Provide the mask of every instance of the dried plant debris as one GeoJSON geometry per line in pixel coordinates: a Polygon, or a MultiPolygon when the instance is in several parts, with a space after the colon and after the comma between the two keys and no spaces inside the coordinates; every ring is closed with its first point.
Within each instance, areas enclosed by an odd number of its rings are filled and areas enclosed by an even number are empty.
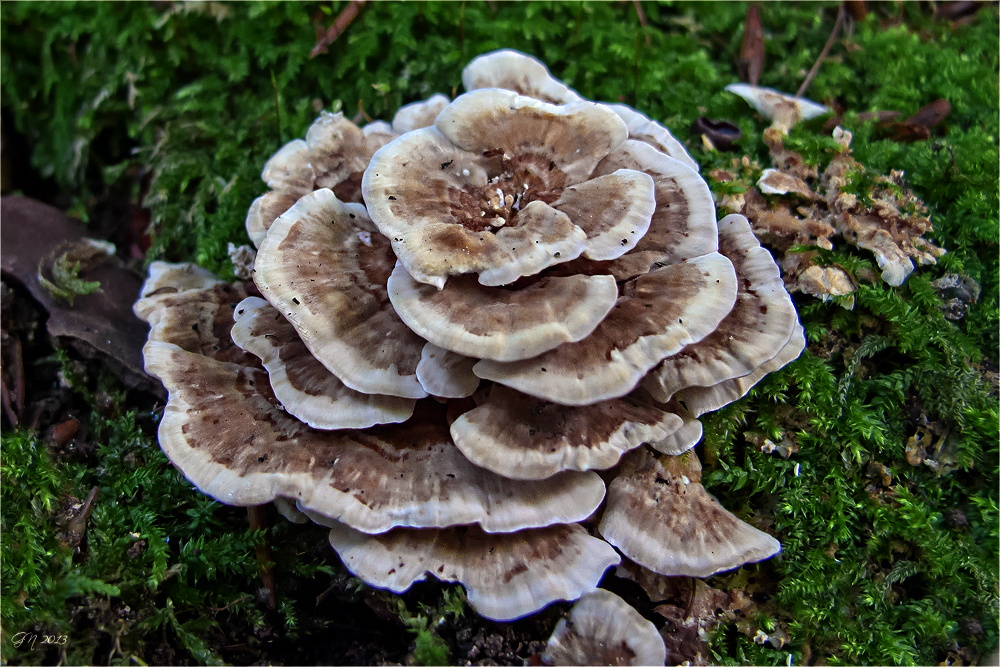
{"type": "Polygon", "coordinates": [[[791,292],[802,292],[824,299],[848,295],[856,289],[858,281],[875,278],[860,271],[852,275],[843,267],[821,262],[822,250],[832,250],[836,239],[869,251],[874,255],[884,281],[893,286],[900,286],[917,265],[934,264],[945,251],[922,236],[933,229],[927,208],[906,186],[903,171],[892,170],[888,176],[872,175],[850,155],[851,133],[837,127],[832,136],[840,147],[822,173],[803,162],[801,155],[785,147],[783,134],[772,129],[765,130],[765,140],[770,150],[774,167],[761,169],[747,158],[734,162],[732,170],[714,169],[709,175],[718,182],[742,185],[746,191],[720,195],[718,205],[744,214],[751,222],[758,237],[779,253],[784,253],[781,265],[786,285],[791,292]]]}

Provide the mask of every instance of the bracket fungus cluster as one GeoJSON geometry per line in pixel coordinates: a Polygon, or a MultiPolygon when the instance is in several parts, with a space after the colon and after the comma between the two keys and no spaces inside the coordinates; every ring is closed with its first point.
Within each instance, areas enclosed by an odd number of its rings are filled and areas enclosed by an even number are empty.
{"type": "Polygon", "coordinates": [[[348,569],[373,586],[400,592],[429,575],[466,586],[470,605],[487,618],[507,621],[595,590],[606,570],[625,556],[661,574],[702,576],[773,556],[779,542],[726,512],[702,487],[694,448],[702,432],[697,416],[741,397],[759,378],[794,359],[804,347],[801,327],[774,262],[739,214],[717,221],[711,193],[691,158],[665,128],[628,107],[586,101],[523,53],[502,51],[475,58],[462,75],[468,92],[450,102],[440,95],[400,110],[392,122],[358,127],[339,114],[322,114],[302,139],[283,146],[261,174],[271,189],[251,206],[246,227],[257,249],[252,282],[228,284],[193,266],[154,263],[134,311],[151,325],[144,363],[170,393],[158,436],[165,453],[199,489],[224,503],[249,506],[273,501],[289,516],[330,526],[330,541],[348,569]]]}

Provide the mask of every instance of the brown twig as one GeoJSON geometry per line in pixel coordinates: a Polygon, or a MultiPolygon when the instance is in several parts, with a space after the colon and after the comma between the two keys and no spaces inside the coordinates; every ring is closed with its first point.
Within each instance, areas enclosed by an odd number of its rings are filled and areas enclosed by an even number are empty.
{"type": "Polygon", "coordinates": [[[2,406],[7,417],[13,427],[18,427],[18,417],[11,404],[10,395],[7,385],[1,374],[0,377],[0,396],[2,396],[2,406]]]}
{"type": "Polygon", "coordinates": [[[310,59],[311,59],[322,53],[326,53],[328,48],[347,28],[356,17],[368,0],[351,0],[347,7],[340,13],[334,22],[322,37],[317,42],[310,53],[310,59]]]}
{"type": "Polygon", "coordinates": [[[820,66],[827,55],[833,44],[845,17],[846,12],[843,5],[839,5],[837,19],[829,37],[824,47],[806,78],[796,93],[796,97],[802,97],[805,91],[818,71],[820,66]]]}
{"type": "Polygon", "coordinates": [[[208,609],[214,613],[218,613],[227,609],[231,606],[242,602],[247,600],[250,597],[247,595],[242,595],[234,600],[228,603],[224,607],[218,608],[210,608],[208,609]]]}
{"type": "MultiPolygon", "coordinates": [[[[269,540],[266,533],[256,549],[256,556],[260,569],[261,579],[267,595],[266,601],[270,610],[276,610],[277,606],[276,589],[269,540]]],[[[247,507],[250,526],[251,530],[266,530],[268,525],[265,505],[247,507]]]]}
{"type": "Polygon", "coordinates": [[[685,620],[689,619],[692,613],[697,591],[697,580],[693,577],[689,577],[690,589],[683,618],[685,620]]]}
{"type": "MultiPolygon", "coordinates": [[[[643,28],[647,28],[648,24],[647,20],[639,0],[632,0],[632,3],[636,11],[640,23],[643,28]]],[[[651,46],[651,38],[648,32],[645,35],[645,39],[647,46],[651,46]]]]}
{"type": "Polygon", "coordinates": [[[362,105],[362,101],[360,98],[358,101],[358,106],[359,112],[364,119],[370,123],[374,120],[367,114],[362,105]]]}
{"type": "Polygon", "coordinates": [[[497,5],[495,4],[494,0],[486,0],[493,13],[496,14],[498,11],[497,5]]]}
{"type": "Polygon", "coordinates": [[[23,418],[23,414],[25,401],[25,379],[21,339],[15,337],[13,342],[14,364],[14,398],[19,422],[23,418]]]}
{"type": "Polygon", "coordinates": [[[336,584],[333,584],[320,594],[316,599],[316,606],[318,607],[328,596],[334,592],[336,588],[336,584]]]}

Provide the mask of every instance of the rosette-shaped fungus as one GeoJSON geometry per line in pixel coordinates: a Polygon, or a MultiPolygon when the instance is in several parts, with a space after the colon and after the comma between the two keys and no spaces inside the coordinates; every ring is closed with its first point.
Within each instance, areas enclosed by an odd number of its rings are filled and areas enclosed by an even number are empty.
{"type": "Polygon", "coordinates": [[[795,358],[804,344],[794,309],[773,261],[740,215],[717,222],[711,193],[682,147],[662,126],[633,110],[585,101],[526,55],[505,51],[476,58],[462,77],[470,91],[450,103],[441,96],[400,110],[393,122],[366,132],[338,115],[322,114],[304,140],[288,143],[266,164],[262,176],[273,190],[253,203],[246,227],[258,248],[253,283],[227,285],[193,266],[154,263],[135,312],[151,324],[145,368],[165,383],[170,397],[159,432],[161,447],[196,486],[224,503],[247,505],[276,501],[283,513],[329,525],[331,543],[351,571],[372,585],[400,592],[427,575],[464,584],[475,609],[491,619],[513,619],[592,590],[621,553],[658,573],[701,576],[772,556],[778,541],[727,513],[701,487],[693,448],[702,434],[697,415],[743,396],[757,380],[795,358]]]}

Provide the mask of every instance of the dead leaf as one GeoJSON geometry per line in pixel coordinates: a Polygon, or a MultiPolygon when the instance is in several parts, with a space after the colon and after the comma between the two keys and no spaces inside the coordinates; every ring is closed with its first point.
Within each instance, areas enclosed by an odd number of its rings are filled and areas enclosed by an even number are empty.
{"type": "Polygon", "coordinates": [[[849,15],[856,21],[863,21],[867,15],[867,9],[865,0],[845,0],[845,6],[849,15]]]}
{"type": "Polygon", "coordinates": [[[0,216],[4,220],[0,230],[0,241],[3,247],[2,270],[20,282],[50,315],[47,324],[48,333],[56,338],[66,338],[85,356],[100,355],[108,360],[110,368],[129,386],[163,394],[161,385],[144,374],[141,350],[147,339],[147,325],[134,316],[131,307],[138,296],[142,281],[138,275],[127,269],[117,257],[111,257],[85,273],[81,268],[81,279],[100,282],[103,288],[97,293],[77,296],[73,307],[57,299],[44,289],[38,279],[39,263],[62,243],[82,243],[86,230],[82,224],[53,207],[22,196],[10,196],[0,199],[0,216]]]}
{"type": "Polygon", "coordinates": [[[928,104],[923,107],[912,116],[905,121],[907,123],[931,127],[936,125],[946,118],[952,109],[949,101],[942,98],[928,104]]]}
{"type": "Polygon", "coordinates": [[[946,2],[936,7],[936,15],[941,18],[957,22],[967,20],[973,16],[980,8],[985,3],[969,0],[958,0],[960,1],[946,2]]]}
{"type": "Polygon", "coordinates": [[[734,149],[735,145],[742,137],[742,133],[739,127],[727,120],[715,120],[700,116],[691,126],[691,134],[700,135],[707,138],[717,150],[726,151],[734,149]]]}

